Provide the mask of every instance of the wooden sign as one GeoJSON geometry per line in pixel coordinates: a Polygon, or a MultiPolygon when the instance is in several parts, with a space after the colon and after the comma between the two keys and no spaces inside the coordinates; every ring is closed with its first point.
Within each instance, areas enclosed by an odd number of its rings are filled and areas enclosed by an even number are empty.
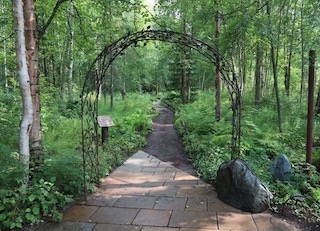
{"type": "Polygon", "coordinates": [[[103,128],[104,127],[110,127],[115,126],[115,125],[111,118],[107,116],[99,116],[97,117],[98,125],[103,128]]]}

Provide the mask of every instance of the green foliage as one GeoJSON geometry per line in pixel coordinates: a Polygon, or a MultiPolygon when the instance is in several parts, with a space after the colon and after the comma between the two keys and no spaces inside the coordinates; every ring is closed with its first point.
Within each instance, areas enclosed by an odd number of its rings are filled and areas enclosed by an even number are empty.
{"type": "MultiPolygon", "coordinates": [[[[43,134],[43,141],[45,145],[44,162],[33,175],[32,181],[27,189],[19,188],[23,173],[23,169],[18,159],[16,143],[17,139],[4,143],[9,140],[5,137],[1,137],[0,148],[0,215],[0,229],[18,228],[28,224],[38,224],[43,218],[58,221],[61,217],[59,211],[71,197],[65,195],[71,195],[75,199],[83,194],[83,179],[82,156],[80,145],[81,135],[81,121],[78,115],[81,105],[73,100],[65,101],[61,98],[56,96],[53,90],[49,87],[44,89],[43,97],[45,101],[42,108],[43,134]]],[[[105,102],[99,102],[101,115],[109,115],[117,125],[109,129],[109,141],[100,147],[100,172],[104,174],[101,178],[111,173],[113,169],[123,163],[129,154],[146,145],[145,135],[152,130],[152,119],[157,115],[157,111],[153,108],[152,102],[154,97],[150,95],[134,94],[129,94],[123,101],[119,95],[115,97],[114,109],[110,110],[105,102]]],[[[18,103],[14,100],[16,95],[7,95],[1,99],[2,108],[0,110],[2,122],[5,120],[0,129],[12,135],[14,131],[12,128],[14,121],[13,115],[20,113],[18,109],[18,103]]],[[[95,185],[89,185],[89,190],[95,190],[95,185]]]]}
{"type": "MultiPolygon", "coordinates": [[[[66,152],[60,149],[59,154],[53,155],[47,155],[45,158],[44,165],[40,167],[39,172],[33,177],[36,179],[43,179],[47,181],[53,182],[58,191],[66,195],[73,195],[74,197],[78,197],[82,195],[83,191],[83,180],[82,157],[79,152],[66,152]]],[[[68,149],[69,145],[64,148],[68,149]]]]}
{"type": "MultiPolygon", "coordinates": [[[[285,132],[280,134],[277,131],[277,117],[270,101],[258,110],[248,105],[244,108],[242,124],[241,157],[249,163],[250,167],[268,187],[274,196],[271,208],[277,212],[282,212],[283,208],[289,208],[295,215],[313,222],[319,222],[320,190],[320,176],[315,167],[304,163],[305,155],[304,156],[305,116],[300,105],[293,104],[291,100],[287,100],[283,102],[284,106],[283,114],[285,119],[284,124],[285,132]],[[291,179],[286,182],[275,181],[270,173],[269,169],[274,158],[284,152],[293,163],[293,171],[291,179]],[[301,194],[301,198],[296,196],[301,194]]],[[[183,139],[186,149],[195,168],[200,176],[205,180],[214,184],[218,168],[221,163],[230,159],[231,121],[230,116],[230,110],[227,102],[222,103],[223,118],[220,122],[215,121],[213,104],[214,102],[214,95],[211,91],[204,93],[199,93],[196,101],[190,104],[184,105],[175,104],[176,115],[175,125],[183,139]]],[[[315,120],[315,127],[319,123],[315,120]]],[[[319,132],[315,132],[316,137],[319,132]]]]}
{"type": "Polygon", "coordinates": [[[56,221],[60,221],[62,219],[62,215],[59,211],[66,203],[71,201],[71,198],[62,194],[55,188],[53,183],[40,179],[38,182],[34,182],[26,188],[18,188],[11,190],[0,190],[0,227],[9,229],[22,228],[25,223],[31,224],[32,225],[40,223],[44,217],[50,220],[56,221]]]}
{"type": "MultiPolygon", "coordinates": [[[[209,182],[214,182],[215,180],[216,174],[220,164],[229,159],[230,155],[230,151],[228,150],[228,146],[230,143],[230,128],[229,121],[221,121],[219,124],[215,119],[213,106],[209,106],[213,99],[214,94],[208,94],[198,93],[197,99],[192,103],[180,106],[176,106],[175,121],[175,126],[183,139],[186,151],[188,152],[192,162],[199,175],[205,180],[209,182]]],[[[171,98],[167,98],[164,102],[166,102],[171,98]]]]}
{"type": "Polygon", "coordinates": [[[166,95],[161,98],[161,100],[162,104],[163,104],[170,108],[175,109],[181,102],[181,98],[180,93],[179,93],[176,91],[169,91],[171,92],[167,92],[166,95]]]}
{"type": "Polygon", "coordinates": [[[10,152],[10,150],[5,148],[5,146],[0,146],[0,188],[3,189],[9,189],[13,187],[18,187],[18,186],[21,182],[24,170],[20,161],[18,161],[18,153],[12,152],[10,152]]]}
{"type": "Polygon", "coordinates": [[[19,126],[21,115],[21,104],[20,100],[21,100],[20,96],[16,94],[8,94],[0,93],[0,134],[1,134],[0,139],[1,146],[0,147],[0,152],[5,148],[9,150],[14,151],[19,147],[19,140],[18,142],[19,134],[19,126]]]}

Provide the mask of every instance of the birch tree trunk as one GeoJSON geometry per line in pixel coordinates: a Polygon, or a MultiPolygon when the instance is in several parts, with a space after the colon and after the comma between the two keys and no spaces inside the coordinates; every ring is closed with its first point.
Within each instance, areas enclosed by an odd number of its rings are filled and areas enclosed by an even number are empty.
{"type": "Polygon", "coordinates": [[[32,125],[33,117],[33,109],[31,93],[30,85],[30,81],[27,67],[26,52],[24,29],[23,5],[22,0],[13,0],[13,11],[15,27],[16,60],[18,69],[21,96],[22,96],[23,109],[23,113],[20,128],[20,151],[19,158],[23,165],[26,171],[24,177],[23,182],[23,186],[26,187],[28,183],[29,175],[28,171],[29,169],[30,156],[29,141],[29,136],[32,125]]]}
{"type": "Polygon", "coordinates": [[[40,109],[40,91],[39,78],[40,74],[38,60],[39,51],[38,53],[39,43],[38,36],[37,23],[35,13],[35,0],[23,0],[23,9],[25,28],[25,40],[27,55],[28,71],[30,79],[31,92],[33,108],[33,120],[32,127],[30,133],[30,152],[32,161],[34,162],[36,166],[40,164],[42,156],[42,150],[43,150],[41,138],[41,132],[40,109]]]}

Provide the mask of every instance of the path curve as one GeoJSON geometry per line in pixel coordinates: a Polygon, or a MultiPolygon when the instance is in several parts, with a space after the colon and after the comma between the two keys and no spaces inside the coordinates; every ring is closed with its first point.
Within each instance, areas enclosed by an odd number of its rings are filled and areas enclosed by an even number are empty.
{"type": "Polygon", "coordinates": [[[149,134],[147,138],[148,144],[143,150],[143,151],[152,155],[163,161],[168,163],[179,169],[192,175],[196,175],[196,171],[193,169],[192,165],[189,161],[188,154],[184,151],[183,144],[178,135],[176,130],[173,125],[174,113],[170,110],[162,106],[158,103],[156,103],[155,106],[160,112],[159,116],[153,121],[153,132],[149,134]]]}
{"type": "Polygon", "coordinates": [[[126,160],[124,164],[120,166],[105,179],[100,188],[90,195],[87,201],[78,201],[67,209],[63,215],[63,222],[56,224],[45,223],[38,231],[60,231],[64,230],[77,231],[167,231],[214,231],[223,230],[234,231],[238,230],[259,231],[301,231],[268,213],[254,214],[240,211],[225,204],[218,199],[214,188],[188,172],[194,172],[176,132],[173,127],[173,112],[157,104],[161,114],[154,122],[154,132],[148,136],[149,145],[143,151],[139,151],[126,160]]]}

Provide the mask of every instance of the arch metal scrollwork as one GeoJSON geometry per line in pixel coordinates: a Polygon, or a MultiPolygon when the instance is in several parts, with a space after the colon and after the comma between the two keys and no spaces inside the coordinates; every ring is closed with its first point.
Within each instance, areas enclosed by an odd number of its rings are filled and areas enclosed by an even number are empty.
{"type": "Polygon", "coordinates": [[[108,69],[114,60],[126,50],[130,45],[135,45],[139,42],[145,42],[153,40],[179,44],[189,47],[197,51],[207,58],[217,67],[217,59],[220,61],[218,67],[220,71],[221,77],[226,84],[230,95],[231,107],[233,112],[232,127],[232,158],[236,158],[240,150],[240,132],[241,110],[241,90],[238,79],[230,63],[214,48],[210,45],[188,34],[167,30],[155,30],[149,29],[133,33],[129,33],[124,36],[113,43],[105,47],[102,51],[96,58],[90,67],[85,80],[82,91],[81,98],[82,126],[82,149],[83,159],[84,181],[84,186],[85,198],[87,193],[87,182],[99,183],[99,178],[102,177],[99,168],[99,152],[98,125],[97,121],[98,111],[98,98],[100,87],[108,69]]]}

